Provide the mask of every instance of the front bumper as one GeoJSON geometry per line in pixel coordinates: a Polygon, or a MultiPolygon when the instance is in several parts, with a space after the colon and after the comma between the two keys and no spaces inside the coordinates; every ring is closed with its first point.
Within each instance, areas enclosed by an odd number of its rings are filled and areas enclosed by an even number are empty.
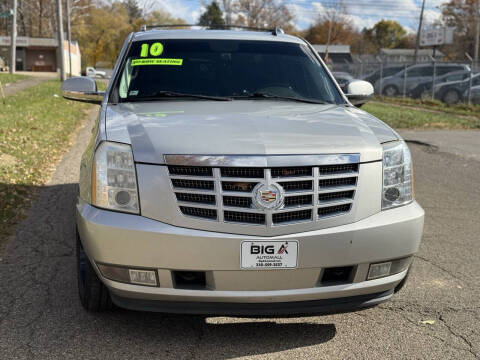
{"type": "Polygon", "coordinates": [[[227,303],[237,307],[240,313],[267,313],[268,304],[276,303],[277,309],[288,309],[292,313],[316,311],[308,302],[314,302],[321,307],[321,302],[330,309],[334,304],[325,300],[341,298],[354,307],[370,306],[390,298],[392,289],[406,276],[406,271],[379,279],[365,281],[370,263],[400,258],[414,254],[418,249],[423,230],[424,210],[414,201],[409,205],[381,212],[355,223],[313,231],[265,238],[196,230],[177,227],[140,216],[102,210],[81,202],[77,207],[77,227],[85,250],[92,263],[112,264],[133,267],[157,269],[160,287],[150,287],[116,282],[102,277],[95,265],[98,275],[110,290],[114,302],[123,307],[171,312],[188,312],[189,303],[205,303],[190,312],[209,312],[216,307],[208,305],[216,302],[219,313],[235,313],[230,306],[221,305],[227,303]],[[240,243],[245,240],[299,240],[298,268],[294,270],[240,270],[240,243]],[[175,289],[172,279],[173,270],[205,271],[207,279],[207,290],[175,289]],[[355,271],[351,282],[338,285],[322,286],[319,281],[323,268],[354,265],[355,271]],[[176,306],[167,305],[173,302],[184,302],[176,306]]]}

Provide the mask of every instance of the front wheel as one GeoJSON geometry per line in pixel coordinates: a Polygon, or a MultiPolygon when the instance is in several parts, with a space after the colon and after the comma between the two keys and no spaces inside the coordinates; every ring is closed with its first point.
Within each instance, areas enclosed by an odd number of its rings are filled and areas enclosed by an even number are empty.
{"type": "Polygon", "coordinates": [[[77,269],[77,278],[80,301],[82,305],[87,311],[96,312],[104,311],[112,308],[112,304],[109,292],[105,285],[101,282],[91,264],[83,248],[78,232],[76,233],[76,247],[77,269]]]}
{"type": "Polygon", "coordinates": [[[443,98],[443,102],[447,103],[448,104],[455,104],[459,102],[460,98],[460,97],[459,93],[455,90],[450,90],[446,92],[443,98]]]}
{"type": "Polygon", "coordinates": [[[383,93],[385,96],[392,97],[397,96],[399,92],[396,86],[390,85],[386,87],[385,88],[383,92],[383,93]]]}

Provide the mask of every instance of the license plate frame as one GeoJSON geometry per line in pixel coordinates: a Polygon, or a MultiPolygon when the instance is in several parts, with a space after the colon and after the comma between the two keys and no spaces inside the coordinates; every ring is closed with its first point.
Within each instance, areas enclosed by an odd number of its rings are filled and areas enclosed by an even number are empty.
{"type": "Polygon", "coordinates": [[[287,269],[294,269],[298,268],[298,262],[299,244],[297,240],[291,240],[285,241],[277,240],[265,241],[261,240],[257,241],[246,240],[241,242],[240,249],[240,268],[243,270],[264,270],[287,269]]]}

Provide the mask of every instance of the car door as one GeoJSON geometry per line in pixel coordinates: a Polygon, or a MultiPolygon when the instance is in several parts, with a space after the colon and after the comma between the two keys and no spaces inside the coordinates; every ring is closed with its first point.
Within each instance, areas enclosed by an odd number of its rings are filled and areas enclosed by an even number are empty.
{"type": "Polygon", "coordinates": [[[406,84],[407,86],[407,90],[410,90],[421,82],[430,80],[432,78],[433,74],[433,67],[430,65],[423,65],[421,66],[417,66],[410,69],[408,69],[407,74],[406,84]]]}

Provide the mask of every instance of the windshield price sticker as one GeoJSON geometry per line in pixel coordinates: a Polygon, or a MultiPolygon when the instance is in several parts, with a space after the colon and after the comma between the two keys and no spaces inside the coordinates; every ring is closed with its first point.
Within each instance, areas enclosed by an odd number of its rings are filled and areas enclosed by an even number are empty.
{"type": "Polygon", "coordinates": [[[164,48],[162,43],[158,42],[154,42],[151,46],[147,43],[142,44],[141,47],[141,51],[140,56],[143,57],[148,57],[149,53],[152,56],[160,56],[163,52],[164,48]]]}
{"type": "Polygon", "coordinates": [[[241,243],[241,269],[277,269],[296,268],[297,266],[298,252],[298,241],[294,240],[290,240],[286,241],[245,241],[241,243]]]}
{"type": "Polygon", "coordinates": [[[166,65],[181,66],[183,63],[183,59],[179,59],[159,58],[149,58],[147,59],[136,59],[132,60],[131,66],[155,65],[166,65]]]}

